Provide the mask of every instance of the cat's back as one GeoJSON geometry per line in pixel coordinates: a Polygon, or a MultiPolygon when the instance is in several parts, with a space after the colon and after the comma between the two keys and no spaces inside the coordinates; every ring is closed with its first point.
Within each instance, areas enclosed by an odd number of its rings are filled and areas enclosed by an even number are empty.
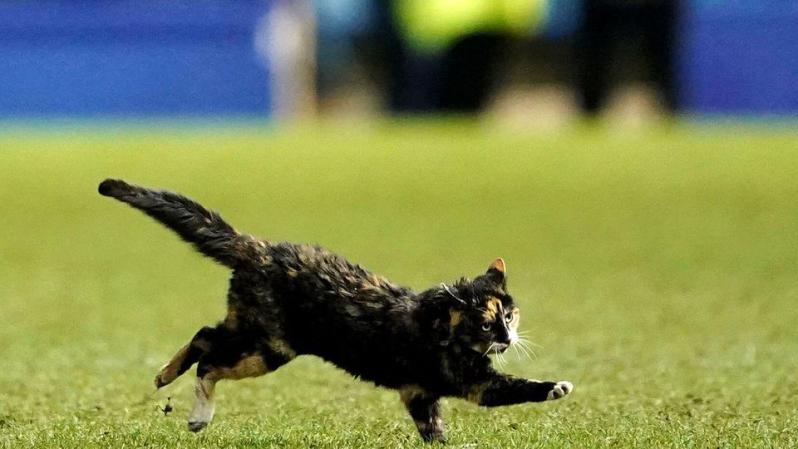
{"type": "Polygon", "coordinates": [[[299,293],[327,296],[343,299],[352,299],[384,301],[406,297],[411,293],[409,289],[395,285],[384,277],[377,275],[333,252],[319,246],[284,242],[271,246],[270,251],[271,258],[270,265],[266,269],[266,274],[271,280],[299,293]]]}

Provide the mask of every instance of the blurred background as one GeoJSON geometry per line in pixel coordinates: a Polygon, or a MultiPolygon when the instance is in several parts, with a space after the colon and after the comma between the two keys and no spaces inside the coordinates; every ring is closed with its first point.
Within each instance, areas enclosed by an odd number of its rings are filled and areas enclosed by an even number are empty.
{"type": "Polygon", "coordinates": [[[632,120],[659,118],[673,114],[740,116],[798,114],[798,2],[787,0],[366,0],[111,1],[85,2],[64,0],[8,1],[0,3],[0,118],[218,116],[253,116],[289,120],[322,116],[356,116],[447,112],[496,114],[532,124],[559,124],[580,116],[604,116],[632,120]]]}
{"type": "Polygon", "coordinates": [[[107,177],[178,191],[223,214],[237,229],[274,240],[319,243],[416,291],[481,272],[499,255],[508,262],[509,287],[522,309],[521,329],[537,344],[534,357],[512,356],[503,370],[529,378],[571,380],[577,388],[569,400],[484,411],[458,400],[446,401],[452,447],[553,448],[597,447],[798,448],[798,204],[798,0],[96,0],[0,0],[0,318],[0,448],[215,447],[346,448],[423,447],[394,392],[373,388],[312,357],[302,357],[271,375],[220,386],[217,421],[198,437],[184,429],[192,398],[192,375],[154,394],[153,374],[198,329],[222,318],[229,271],[196,255],[191,248],[141,214],[96,194],[97,183],[107,177]],[[161,412],[169,396],[174,413],[161,412]]]}

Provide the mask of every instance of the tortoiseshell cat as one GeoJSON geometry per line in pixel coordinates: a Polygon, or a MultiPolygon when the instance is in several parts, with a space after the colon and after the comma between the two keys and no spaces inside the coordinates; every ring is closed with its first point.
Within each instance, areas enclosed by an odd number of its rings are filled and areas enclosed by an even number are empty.
{"type": "Polygon", "coordinates": [[[302,354],[314,354],[360,378],[397,391],[425,441],[445,441],[439,402],[440,397],[460,397],[485,407],[558,399],[572,392],[572,383],[528,380],[499,373],[492,368],[488,353],[501,353],[518,340],[519,309],[507,291],[504,260],[496,259],[485,273],[472,280],[462,279],[452,285],[442,284],[419,293],[397,285],[319,247],[267,241],[239,233],[215,213],[178,194],[130,185],[120,180],[105,180],[99,186],[99,193],[123,201],[163,223],[204,254],[233,270],[228,297],[228,314],[218,326],[202,328],[158,373],[155,380],[157,388],[167,385],[198,362],[194,407],[187,422],[190,430],[199,431],[210,423],[214,412],[213,393],[218,380],[259,376],[275,370],[302,354]]]}

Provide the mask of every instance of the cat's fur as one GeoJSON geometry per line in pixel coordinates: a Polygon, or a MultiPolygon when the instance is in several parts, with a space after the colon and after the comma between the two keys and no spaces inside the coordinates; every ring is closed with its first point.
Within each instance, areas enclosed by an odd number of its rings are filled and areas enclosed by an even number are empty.
{"type": "Polygon", "coordinates": [[[202,429],[212,420],[214,386],[218,380],[259,376],[275,370],[303,353],[317,355],[362,379],[397,391],[425,441],[444,441],[439,399],[446,396],[463,398],[486,407],[558,399],[573,391],[570,382],[533,381],[501,374],[492,369],[488,353],[501,352],[516,342],[519,312],[507,290],[504,260],[498,258],[485,273],[472,280],[463,279],[451,285],[442,284],[419,293],[395,284],[319,247],[267,241],[237,232],[219,216],[186,197],[166,191],[151,190],[110,179],[100,183],[99,192],[134,206],[172,229],[203,254],[232,269],[226,318],[216,326],[202,328],[161,370],[154,380],[158,388],[167,385],[197,362],[196,402],[187,423],[193,432],[202,429]]]}

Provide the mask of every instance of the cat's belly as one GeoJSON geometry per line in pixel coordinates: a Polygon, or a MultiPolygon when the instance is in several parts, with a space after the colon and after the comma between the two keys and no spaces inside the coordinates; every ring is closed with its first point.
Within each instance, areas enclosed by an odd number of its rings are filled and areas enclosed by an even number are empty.
{"type": "Polygon", "coordinates": [[[315,355],[331,363],[357,377],[385,387],[396,388],[410,384],[418,383],[420,378],[439,371],[433,356],[425,354],[423,347],[403,333],[395,332],[387,332],[383,329],[355,327],[357,329],[343,329],[339,327],[326,325],[315,325],[298,335],[289,333],[288,341],[297,353],[315,355]]]}

